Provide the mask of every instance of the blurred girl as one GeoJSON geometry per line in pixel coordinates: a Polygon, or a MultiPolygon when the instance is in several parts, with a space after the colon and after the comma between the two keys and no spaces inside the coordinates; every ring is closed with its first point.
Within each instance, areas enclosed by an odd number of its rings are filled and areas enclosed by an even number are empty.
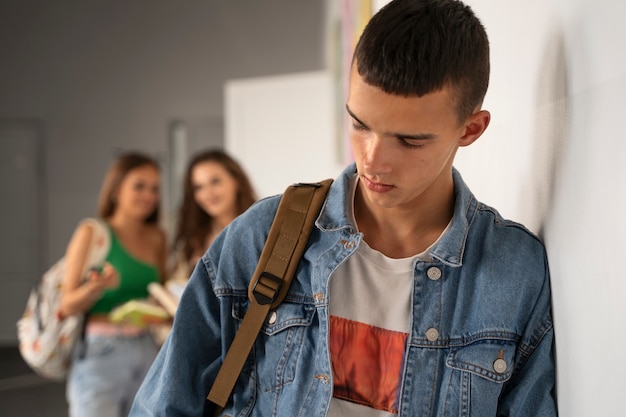
{"type": "Polygon", "coordinates": [[[196,263],[219,233],[236,217],[242,213],[257,199],[250,181],[242,168],[232,157],[220,150],[209,150],[197,154],[190,160],[184,181],[184,190],[183,199],[179,212],[177,229],[174,243],[177,254],[177,267],[174,277],[187,279],[196,263]]]}
{"type": "Polygon", "coordinates": [[[107,316],[115,307],[128,301],[148,297],[147,284],[162,281],[165,272],[166,240],[163,230],[159,227],[160,177],[158,165],[152,158],[136,153],[131,153],[120,156],[107,173],[100,193],[98,213],[108,226],[111,239],[111,246],[102,271],[91,271],[87,282],[82,283],[80,273],[84,264],[93,231],[91,225],[83,224],[78,226],[66,250],[67,274],[64,281],[61,310],[64,316],[87,312],[85,345],[77,347],[67,383],[67,396],[71,417],[118,417],[126,416],[135,394],[157,352],[157,348],[148,330],[129,323],[113,324],[107,316]],[[84,354],[78,355],[84,346],[84,354]]]}

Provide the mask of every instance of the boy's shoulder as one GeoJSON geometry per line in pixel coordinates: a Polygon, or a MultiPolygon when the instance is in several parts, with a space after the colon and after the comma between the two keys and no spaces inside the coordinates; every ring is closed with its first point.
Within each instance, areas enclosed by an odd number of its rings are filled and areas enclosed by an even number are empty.
{"type": "Polygon", "coordinates": [[[477,236],[482,240],[491,237],[498,242],[512,242],[513,245],[517,241],[521,244],[525,244],[530,246],[534,246],[543,251],[544,247],[543,243],[540,237],[520,222],[512,219],[506,218],[493,206],[478,200],[469,187],[464,181],[459,171],[453,168],[453,174],[455,185],[455,196],[456,200],[455,215],[463,219],[461,229],[470,228],[465,232],[470,236],[477,236]]]}
{"type": "MultiPolygon", "coordinates": [[[[246,250],[250,250],[254,248],[262,247],[268,234],[270,229],[280,202],[281,195],[276,195],[259,199],[243,213],[236,218],[220,233],[211,246],[219,252],[234,247],[246,248],[246,250]]],[[[214,249],[213,253],[217,253],[214,249]]]]}
{"type": "Polygon", "coordinates": [[[541,238],[523,224],[517,221],[503,217],[495,208],[486,204],[479,202],[476,211],[476,215],[472,222],[472,228],[475,232],[470,239],[478,238],[488,247],[492,247],[495,253],[504,258],[524,259],[528,262],[532,259],[545,261],[547,256],[545,246],[541,238]]]}
{"type": "Polygon", "coordinates": [[[272,222],[279,206],[282,194],[278,194],[260,199],[251,206],[242,214],[235,219],[228,227],[235,229],[240,228],[268,229],[272,222]]]}
{"type": "Polygon", "coordinates": [[[478,211],[486,214],[492,217],[493,224],[498,228],[501,228],[505,230],[527,236],[532,239],[542,243],[542,242],[538,235],[527,227],[527,226],[518,221],[511,219],[502,216],[498,210],[491,206],[481,202],[478,202],[477,209],[478,211]]]}

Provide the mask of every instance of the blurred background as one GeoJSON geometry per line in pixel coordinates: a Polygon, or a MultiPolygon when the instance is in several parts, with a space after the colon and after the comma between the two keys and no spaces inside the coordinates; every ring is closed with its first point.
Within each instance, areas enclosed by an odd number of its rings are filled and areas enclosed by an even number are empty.
{"type": "MultiPolygon", "coordinates": [[[[62,384],[48,384],[31,376],[16,354],[15,323],[24,309],[28,291],[50,264],[60,257],[79,219],[95,214],[97,197],[103,174],[119,152],[139,149],[158,158],[162,165],[164,225],[170,231],[178,199],[181,170],[191,153],[205,147],[224,147],[247,169],[262,197],[280,192],[290,183],[335,176],[351,159],[343,134],[346,59],[363,23],[386,1],[344,0],[82,1],[0,0],[0,307],[0,415],[65,416],[62,384]]],[[[504,216],[520,221],[544,239],[550,257],[557,341],[558,389],[561,414],[574,417],[623,414],[621,404],[626,358],[616,350],[626,342],[626,275],[616,263],[626,251],[626,147],[622,121],[626,110],[626,34],[621,17],[626,15],[626,3],[615,0],[545,0],[511,1],[467,0],[486,26],[492,46],[492,78],[484,107],[492,112],[491,126],[479,141],[458,153],[456,165],[479,199],[499,209],[504,216]]]]}

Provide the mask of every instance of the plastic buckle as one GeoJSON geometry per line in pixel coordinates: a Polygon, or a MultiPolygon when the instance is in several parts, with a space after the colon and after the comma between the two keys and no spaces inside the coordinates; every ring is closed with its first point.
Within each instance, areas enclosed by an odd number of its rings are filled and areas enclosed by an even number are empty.
{"type": "Polygon", "coordinates": [[[268,272],[262,272],[255,284],[252,290],[252,292],[258,304],[265,305],[273,303],[279,293],[282,286],[283,280],[275,276],[268,272]],[[271,297],[262,293],[256,290],[260,283],[263,287],[259,289],[265,290],[265,292],[274,291],[271,297]],[[270,281],[263,280],[264,278],[270,281]]]}

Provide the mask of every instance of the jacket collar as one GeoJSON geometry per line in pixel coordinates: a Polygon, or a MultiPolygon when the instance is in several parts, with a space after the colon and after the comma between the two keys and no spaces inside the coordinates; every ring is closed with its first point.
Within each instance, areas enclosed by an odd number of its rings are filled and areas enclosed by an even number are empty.
{"type": "MultiPolygon", "coordinates": [[[[457,170],[453,168],[453,175],[455,198],[454,214],[449,228],[432,248],[430,254],[433,258],[451,266],[461,266],[470,225],[476,212],[478,202],[465,183],[457,170]]],[[[350,180],[356,172],[356,165],[353,163],[347,167],[333,183],[330,188],[326,202],[320,213],[316,222],[317,227],[324,231],[335,231],[344,229],[351,233],[355,233],[348,218],[346,209],[348,203],[349,194],[350,180]]]]}

